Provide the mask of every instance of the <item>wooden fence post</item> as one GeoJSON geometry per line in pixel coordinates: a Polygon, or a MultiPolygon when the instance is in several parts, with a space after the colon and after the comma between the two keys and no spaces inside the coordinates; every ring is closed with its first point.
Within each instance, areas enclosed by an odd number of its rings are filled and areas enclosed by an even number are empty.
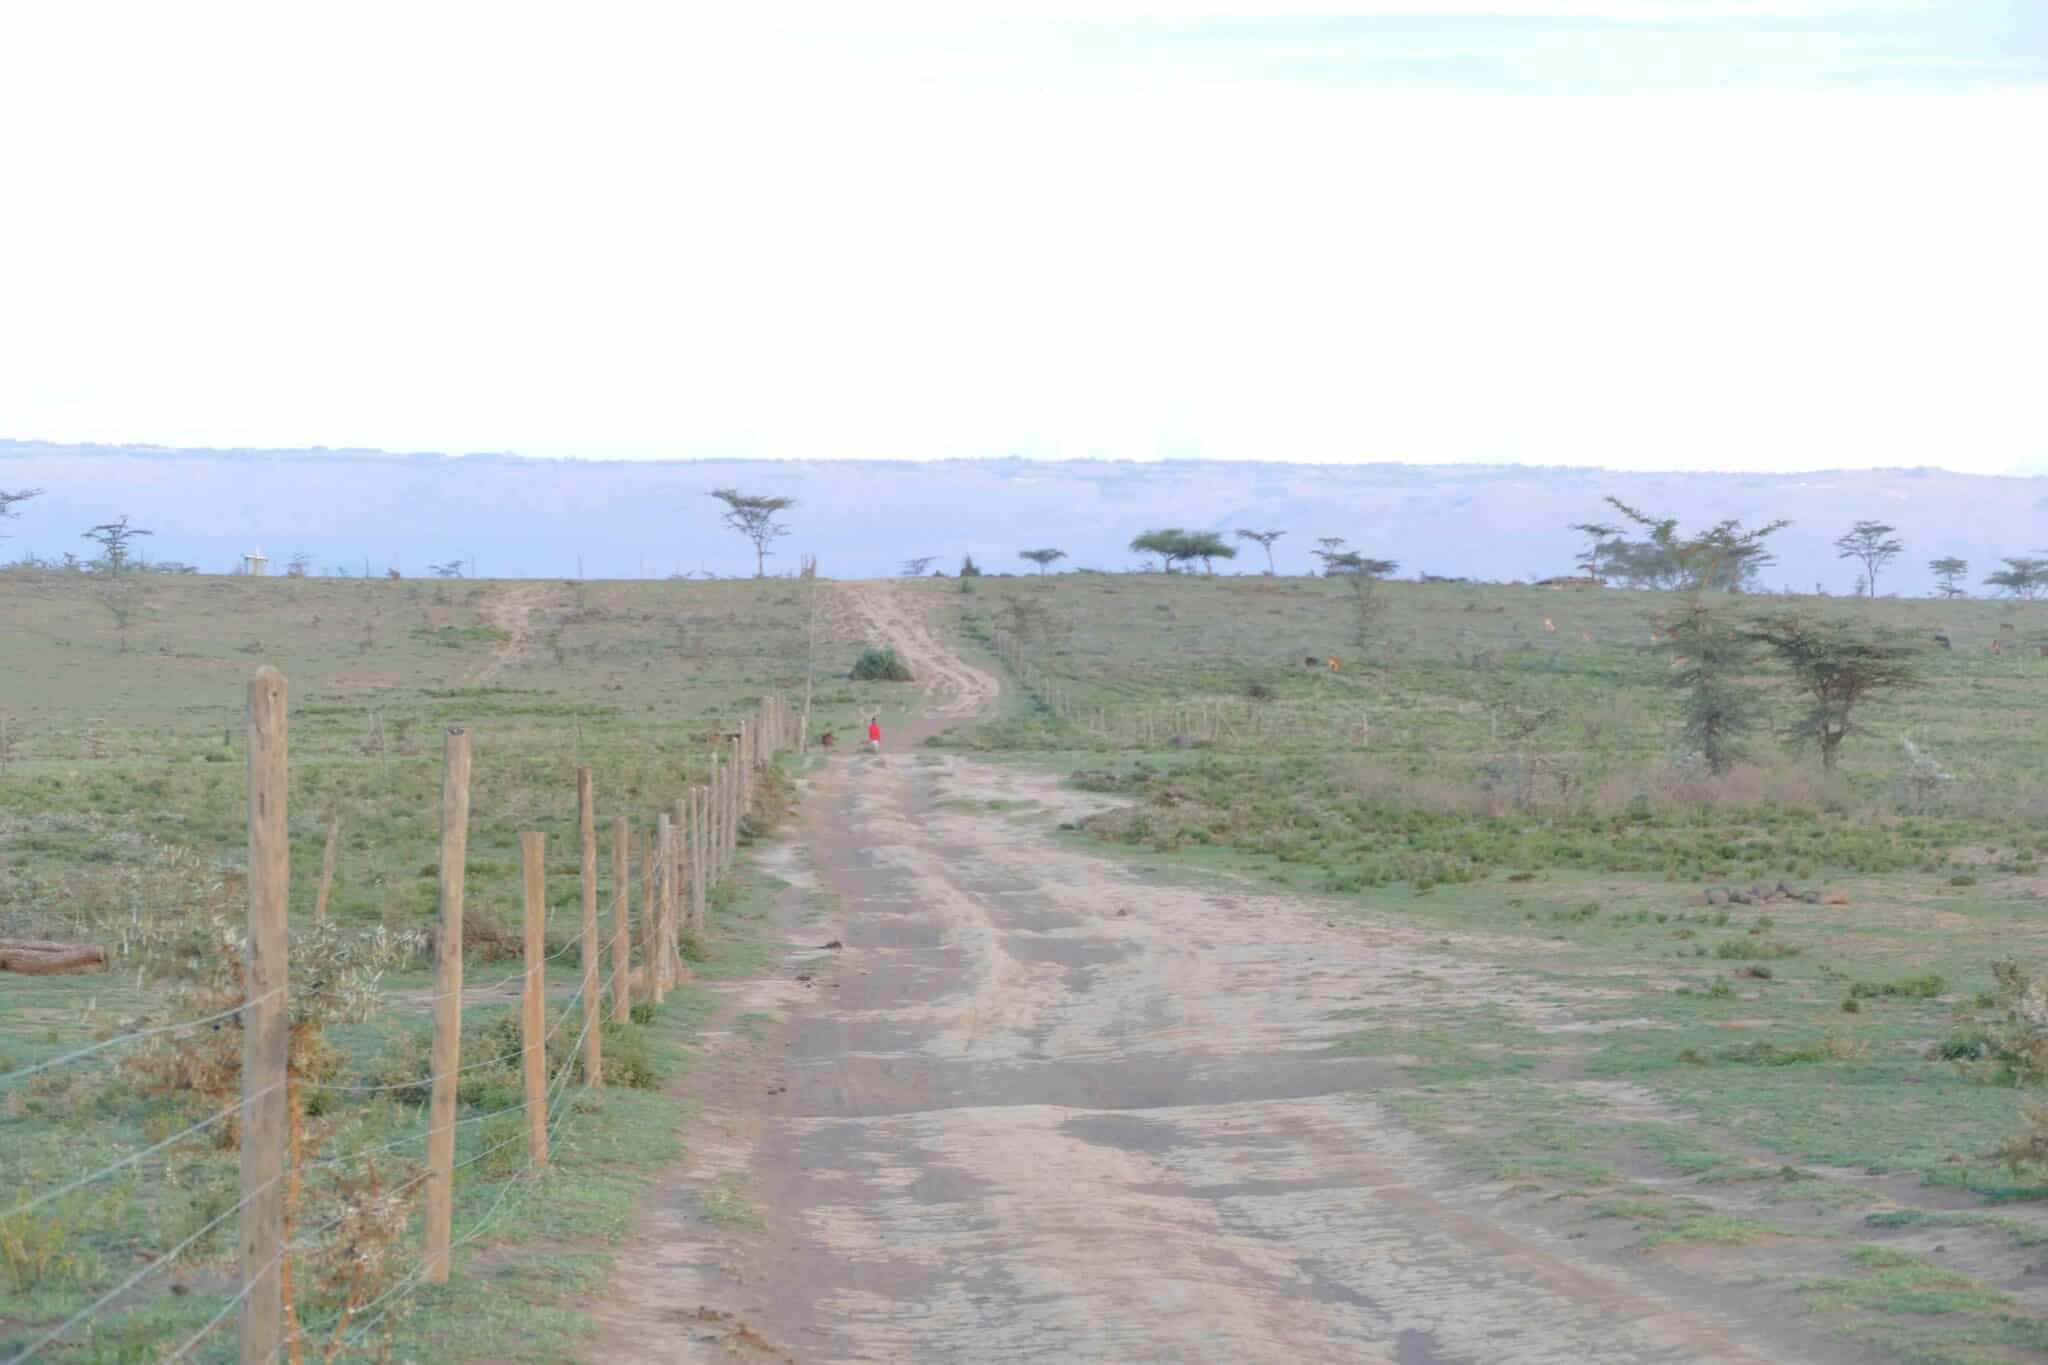
{"type": "Polygon", "coordinates": [[[705,789],[700,786],[691,790],[692,805],[693,846],[700,854],[692,863],[692,919],[697,932],[702,936],[708,932],[706,916],[708,814],[705,789]]]}
{"type": "Polygon", "coordinates": [[[283,1350],[283,1276],[286,1148],[288,1143],[287,1073],[289,1046],[287,927],[289,882],[287,685],[281,673],[268,666],[258,669],[249,686],[247,715],[248,925],[240,1145],[239,1271],[242,1289],[239,1324],[240,1360],[246,1365],[267,1365],[283,1350]]]}
{"type": "Polygon", "coordinates": [[[314,907],[313,920],[317,924],[325,921],[338,857],[338,844],[341,822],[337,817],[331,821],[328,828],[320,883],[314,907]]]}
{"type": "Polygon", "coordinates": [[[652,984],[651,995],[657,1004],[664,1000],[667,984],[665,941],[668,904],[672,890],[672,833],[669,816],[665,811],[658,814],[655,864],[659,872],[661,889],[654,905],[651,932],[647,935],[649,948],[645,969],[652,984]]]}
{"type": "Polygon", "coordinates": [[[613,864],[614,928],[612,962],[613,978],[611,991],[614,1017],[623,1022],[630,1017],[630,955],[629,856],[630,830],[627,818],[619,815],[613,822],[613,864]]]}
{"type": "Polygon", "coordinates": [[[654,972],[656,958],[655,937],[657,930],[657,892],[656,833],[650,830],[643,839],[642,862],[642,907],[641,930],[643,967],[642,998],[658,1004],[662,997],[654,972]]]}
{"type": "Polygon", "coordinates": [[[439,875],[440,913],[436,937],[436,972],[430,1069],[432,1082],[429,1117],[428,1166],[424,1220],[424,1281],[434,1284],[448,1280],[452,1209],[452,1189],[462,1010],[466,841],[469,806],[470,742],[464,729],[450,729],[444,736],[439,875]]]}
{"type": "Polygon", "coordinates": [[[676,969],[679,973],[691,970],[682,960],[682,931],[690,926],[690,907],[685,888],[695,879],[696,860],[706,853],[696,843],[696,835],[690,831],[690,797],[679,795],[670,816],[676,828],[676,931],[672,945],[676,953],[676,969]]]}
{"type": "MultiPolygon", "coordinates": [[[[705,789],[708,794],[709,806],[707,817],[707,857],[715,859],[718,851],[723,848],[723,836],[718,808],[718,795],[722,792],[720,770],[721,756],[714,750],[711,760],[711,770],[705,789]]],[[[715,884],[716,870],[715,860],[711,870],[711,877],[715,884]]]]}
{"type": "Polygon", "coordinates": [[[603,1088],[602,1072],[600,970],[602,955],[599,936],[597,851],[592,770],[582,765],[577,771],[581,850],[582,970],[582,1012],[584,1083],[587,1088],[603,1088]]]}
{"type": "Polygon", "coordinates": [[[736,740],[731,765],[733,780],[730,784],[729,800],[731,806],[727,829],[726,864],[728,868],[736,858],[738,826],[745,812],[746,773],[743,768],[738,744],[736,740]]]}
{"type": "Polygon", "coordinates": [[[539,832],[524,832],[520,835],[523,867],[524,950],[524,990],[522,1002],[522,1070],[531,1162],[537,1167],[546,1165],[548,1142],[546,1088],[547,1065],[545,1051],[545,934],[547,907],[545,896],[545,835],[539,832]]]}

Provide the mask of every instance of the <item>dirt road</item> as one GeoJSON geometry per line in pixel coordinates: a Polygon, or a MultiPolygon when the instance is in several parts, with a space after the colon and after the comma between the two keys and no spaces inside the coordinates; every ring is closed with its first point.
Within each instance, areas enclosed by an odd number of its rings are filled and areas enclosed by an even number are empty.
{"type": "MultiPolygon", "coordinates": [[[[738,1034],[698,1079],[706,1109],[691,1163],[664,1189],[624,1267],[593,1361],[794,1357],[799,1360],[1772,1361],[1843,1358],[1764,1294],[1720,1302],[1657,1261],[1581,1255],[1562,1232],[1502,1217],[1499,1189],[1455,1171],[1374,1094],[1402,1082],[1396,1059],[1345,1057],[1329,1048],[1347,1006],[1411,995],[1417,973],[1541,1024],[1555,1007],[1520,995],[1509,976],[1399,923],[1336,926],[1312,901],[1190,878],[1167,880],[1063,844],[1054,831],[1088,802],[1046,776],[917,751],[840,757],[809,784],[797,837],[773,852],[792,944],[843,940],[843,952],[795,951],[775,977],[735,988],[728,1015],[781,1014],[783,1030],[750,1047],[738,1034]]],[[[849,598],[931,681],[934,724],[986,708],[1000,687],[927,630],[910,594],[868,583],[849,598]]]]}

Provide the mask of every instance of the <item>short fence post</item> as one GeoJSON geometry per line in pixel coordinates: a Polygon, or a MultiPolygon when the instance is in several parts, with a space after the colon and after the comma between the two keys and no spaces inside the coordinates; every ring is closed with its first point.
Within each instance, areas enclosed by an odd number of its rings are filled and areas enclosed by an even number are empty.
{"type": "Polygon", "coordinates": [[[706,858],[708,821],[706,812],[705,789],[698,787],[691,789],[691,812],[693,835],[693,847],[699,852],[692,864],[692,921],[697,932],[703,936],[707,931],[705,908],[706,892],[706,858]]]}
{"type": "Polygon", "coordinates": [[[338,844],[341,821],[337,818],[331,820],[328,828],[320,883],[314,907],[313,920],[317,924],[325,921],[338,857],[338,844]]]}
{"type": "Polygon", "coordinates": [[[642,998],[657,1004],[661,999],[660,989],[655,980],[654,965],[656,960],[655,939],[657,923],[655,832],[651,831],[644,836],[642,854],[642,903],[641,932],[643,965],[642,998]]]}
{"type": "Polygon", "coordinates": [[[736,857],[738,828],[745,811],[746,774],[741,758],[738,741],[735,742],[732,760],[733,779],[729,796],[731,808],[727,829],[726,865],[729,867],[736,857]]]}
{"type": "Polygon", "coordinates": [[[664,947],[668,904],[672,889],[671,862],[672,833],[668,814],[663,812],[657,815],[657,835],[654,859],[660,880],[660,892],[654,903],[650,928],[647,936],[648,950],[645,968],[651,983],[651,996],[659,1004],[665,997],[667,978],[664,947]]]}
{"type": "Polygon", "coordinates": [[[670,816],[676,828],[676,927],[674,946],[677,970],[689,970],[682,963],[682,933],[690,918],[690,906],[685,888],[696,878],[696,860],[706,853],[696,843],[696,837],[690,828],[690,797],[679,795],[670,816]]]}
{"type": "Polygon", "coordinates": [[[581,850],[582,970],[582,1009],[584,1084],[590,1088],[602,1088],[601,1012],[601,953],[598,916],[597,857],[592,770],[586,765],[577,769],[581,850]]]}
{"type": "Polygon", "coordinates": [[[289,1046],[287,927],[289,882],[287,685],[278,670],[260,667],[249,685],[247,718],[248,904],[240,1156],[240,1360],[246,1365],[268,1365],[283,1349],[284,1166],[288,1139],[287,1073],[289,1046]]]}
{"type": "Polygon", "coordinates": [[[522,1002],[522,1066],[531,1163],[540,1167],[546,1165],[548,1137],[546,1100],[545,1011],[545,932],[547,907],[545,897],[545,836],[539,832],[521,833],[524,903],[524,992],[522,1002]]]}
{"type": "Polygon", "coordinates": [[[613,864],[614,924],[612,962],[613,979],[611,992],[614,1016],[622,1022],[630,1017],[630,955],[629,856],[630,830],[627,818],[619,815],[613,822],[613,864]]]}
{"type": "Polygon", "coordinates": [[[436,937],[436,968],[431,1066],[432,1085],[429,1114],[428,1167],[424,1219],[424,1281],[439,1284],[448,1280],[452,1211],[452,1189],[463,989],[463,924],[470,761],[470,739],[462,729],[450,729],[444,737],[439,870],[440,914],[436,937]]]}
{"type": "MultiPolygon", "coordinates": [[[[707,819],[707,856],[715,859],[717,850],[722,850],[723,838],[718,807],[718,796],[722,792],[720,770],[720,756],[715,750],[711,757],[711,770],[705,789],[708,794],[709,809],[707,819]]],[[[715,884],[717,867],[714,861],[711,871],[712,880],[715,884]]]]}

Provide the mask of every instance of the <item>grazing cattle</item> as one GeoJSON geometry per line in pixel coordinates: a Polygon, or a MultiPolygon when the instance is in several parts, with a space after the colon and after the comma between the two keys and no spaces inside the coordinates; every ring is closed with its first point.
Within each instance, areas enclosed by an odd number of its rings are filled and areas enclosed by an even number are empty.
{"type": "Polygon", "coordinates": [[[1948,650],[1952,649],[1952,643],[1949,637],[1943,633],[1938,633],[1933,636],[1934,643],[1943,649],[1948,650]]]}
{"type": "Polygon", "coordinates": [[[1327,659],[1327,666],[1332,672],[1341,671],[1341,665],[1338,659],[1334,656],[1327,659]]]}
{"type": "Polygon", "coordinates": [[[1322,660],[1317,656],[1304,656],[1304,667],[1309,668],[1315,668],[1322,666],[1322,660]]]}
{"type": "Polygon", "coordinates": [[[2002,656],[2004,652],[2003,642],[1995,638],[1991,642],[1990,649],[1993,654],[2002,656]]]}
{"type": "Polygon", "coordinates": [[[1550,617],[1543,618],[1543,629],[1547,632],[1554,633],[1556,629],[1554,622],[1550,617]]]}
{"type": "Polygon", "coordinates": [[[2016,628],[2012,622],[2002,622],[1999,628],[2001,632],[2014,632],[2016,628]]]}
{"type": "Polygon", "coordinates": [[[820,741],[821,747],[827,749],[833,749],[836,745],[836,737],[834,732],[827,731],[822,734],[820,741]]]}

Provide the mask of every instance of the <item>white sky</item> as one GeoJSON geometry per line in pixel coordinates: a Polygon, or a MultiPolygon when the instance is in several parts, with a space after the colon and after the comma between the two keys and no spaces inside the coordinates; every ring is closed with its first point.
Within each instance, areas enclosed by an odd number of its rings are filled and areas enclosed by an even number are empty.
{"type": "Polygon", "coordinates": [[[2042,25],[1967,3],[1289,2],[1283,19],[1250,4],[881,4],[759,7],[585,4],[114,5],[31,0],[0,9],[0,437],[187,445],[342,446],[592,455],[919,458],[994,455],[1460,461],[1743,469],[1929,464],[1976,472],[2048,471],[2048,46],[2042,25]]]}

